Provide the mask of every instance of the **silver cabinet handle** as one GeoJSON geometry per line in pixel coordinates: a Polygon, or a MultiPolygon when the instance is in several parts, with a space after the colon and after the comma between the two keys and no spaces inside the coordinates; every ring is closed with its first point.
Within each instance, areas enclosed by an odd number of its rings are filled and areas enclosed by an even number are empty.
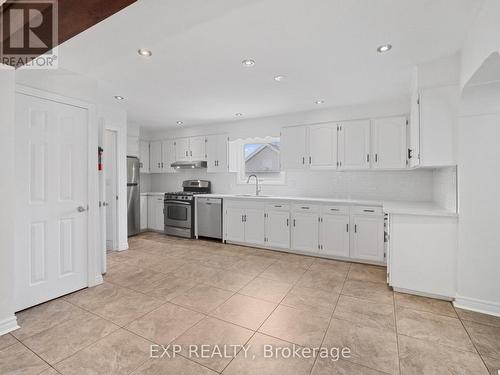
{"type": "Polygon", "coordinates": [[[311,207],[303,206],[302,205],[301,209],[308,209],[311,207]]]}
{"type": "Polygon", "coordinates": [[[286,221],[286,225],[288,228],[289,224],[289,218],[287,218],[286,221]]]}
{"type": "Polygon", "coordinates": [[[340,211],[340,209],[336,208],[331,208],[330,211],[340,211]]]}
{"type": "Polygon", "coordinates": [[[305,157],[302,157],[302,164],[305,164],[305,157]]]}
{"type": "Polygon", "coordinates": [[[78,206],[77,209],[78,212],[85,212],[86,210],[86,208],[82,206],[78,206]]]}
{"type": "Polygon", "coordinates": [[[105,207],[109,206],[109,203],[107,202],[103,202],[103,206],[105,207]]]}
{"type": "Polygon", "coordinates": [[[367,212],[369,212],[372,213],[376,211],[372,209],[365,209],[362,211],[367,212]]]}

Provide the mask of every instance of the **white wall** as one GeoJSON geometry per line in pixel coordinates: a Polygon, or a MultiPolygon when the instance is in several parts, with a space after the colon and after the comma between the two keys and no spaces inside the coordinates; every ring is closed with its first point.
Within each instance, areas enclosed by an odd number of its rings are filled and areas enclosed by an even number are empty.
{"type": "Polygon", "coordinates": [[[457,306],[493,314],[500,316],[500,176],[498,164],[498,148],[500,144],[500,82],[467,87],[462,96],[462,110],[458,127],[458,166],[459,214],[458,290],[456,304],[457,306]]]}
{"type": "Polygon", "coordinates": [[[462,50],[461,73],[461,86],[464,87],[475,73],[479,70],[485,60],[494,52],[500,52],[500,24],[499,20],[500,14],[500,1],[496,0],[485,0],[477,17],[471,26],[470,30],[466,39],[462,50]]]}
{"type": "MultiPolygon", "coordinates": [[[[286,171],[286,185],[263,185],[263,193],[278,195],[350,198],[359,198],[381,200],[398,200],[433,201],[432,170],[420,170],[416,171],[373,172],[369,171],[346,172],[324,171],[286,171]]],[[[228,123],[197,127],[175,128],[169,131],[158,131],[149,133],[149,139],[227,133],[231,139],[253,137],[279,136],[281,127],[361,118],[368,118],[407,114],[409,110],[409,99],[403,98],[400,100],[339,108],[254,119],[245,119],[228,123]]],[[[151,174],[151,191],[172,191],[179,190],[183,179],[200,178],[212,181],[214,193],[252,193],[253,187],[236,183],[236,175],[228,173],[216,174],[209,174],[204,171],[181,171],[174,174],[151,174]]]]}
{"type": "Polygon", "coordinates": [[[15,153],[14,144],[14,131],[15,127],[14,116],[14,107],[15,89],[14,70],[0,65],[0,160],[2,160],[2,181],[0,184],[0,236],[0,335],[4,334],[17,328],[17,322],[14,314],[12,281],[14,278],[13,274],[14,264],[14,254],[13,252],[15,240],[14,235],[15,200],[11,198],[15,195],[14,160],[15,153]]]}
{"type": "Polygon", "coordinates": [[[443,167],[434,169],[433,174],[433,200],[440,206],[450,211],[457,212],[457,169],[454,165],[453,167],[443,167]]]}

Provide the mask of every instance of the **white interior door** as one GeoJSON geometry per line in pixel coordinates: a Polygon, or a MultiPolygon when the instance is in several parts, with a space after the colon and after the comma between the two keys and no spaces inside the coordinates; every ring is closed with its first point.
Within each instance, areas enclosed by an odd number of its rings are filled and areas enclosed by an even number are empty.
{"type": "Polygon", "coordinates": [[[103,155],[104,163],[105,187],[105,202],[107,202],[106,213],[106,250],[115,250],[118,248],[117,231],[117,203],[116,199],[117,193],[117,131],[105,130],[104,137],[104,151],[103,155]]]}
{"type": "Polygon", "coordinates": [[[16,97],[16,158],[15,162],[17,191],[16,196],[15,301],[16,311],[44,302],[87,286],[87,262],[88,144],[87,128],[88,124],[88,114],[86,109],[18,93],[16,97]]]}

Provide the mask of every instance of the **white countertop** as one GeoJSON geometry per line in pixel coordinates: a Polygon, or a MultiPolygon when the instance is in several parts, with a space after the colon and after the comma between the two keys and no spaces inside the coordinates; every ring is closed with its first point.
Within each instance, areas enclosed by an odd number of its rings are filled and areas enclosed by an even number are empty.
{"type": "Polygon", "coordinates": [[[234,199],[250,200],[271,201],[278,201],[305,202],[303,201],[312,202],[346,205],[357,205],[382,206],[385,213],[393,214],[404,214],[411,215],[434,216],[439,216],[458,217],[457,213],[441,207],[434,202],[419,202],[397,201],[376,201],[366,200],[346,199],[324,198],[298,197],[263,196],[258,197],[251,195],[211,194],[198,194],[196,198],[211,198],[234,199]]]}

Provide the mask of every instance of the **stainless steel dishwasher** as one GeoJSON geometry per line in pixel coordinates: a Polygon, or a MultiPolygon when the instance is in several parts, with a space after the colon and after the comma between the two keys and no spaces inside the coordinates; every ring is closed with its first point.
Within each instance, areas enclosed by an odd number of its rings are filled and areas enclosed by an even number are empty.
{"type": "Polygon", "coordinates": [[[197,218],[198,236],[222,239],[222,199],[218,198],[197,198],[197,218]]]}

